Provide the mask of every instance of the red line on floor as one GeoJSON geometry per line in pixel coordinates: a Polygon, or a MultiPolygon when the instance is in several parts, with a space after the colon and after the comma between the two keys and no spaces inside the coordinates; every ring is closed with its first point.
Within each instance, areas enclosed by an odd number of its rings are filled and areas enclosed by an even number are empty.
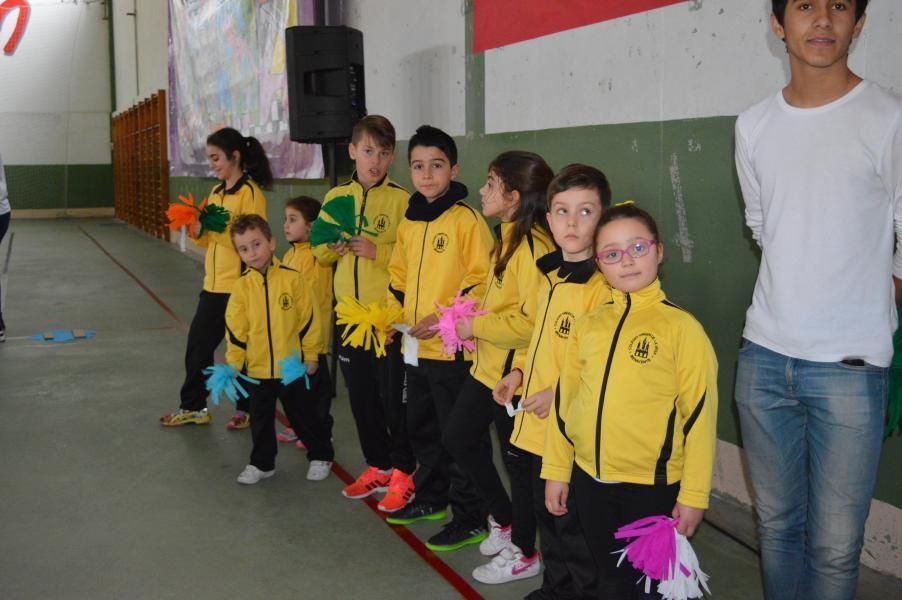
{"type": "Polygon", "coordinates": [[[96,239],[80,226],[76,227],[97,246],[104,254],[130,277],[159,305],[183,330],[188,331],[189,325],[177,316],[175,312],[134,274],[120,262],[102,245],[96,239]]]}
{"type": "MultiPolygon", "coordinates": [[[[453,587],[467,600],[479,600],[483,598],[472,586],[447,564],[425,546],[425,544],[405,527],[390,524],[385,521],[387,514],[379,510],[375,499],[369,497],[362,500],[378,518],[379,518],[419,556],[435,571],[453,587]]],[[[100,244],[97,240],[81,227],[77,227],[113,262],[138,284],[156,303],[186,331],[190,327],[176,315],[174,311],[136,276],[100,244]]],[[[354,482],[354,478],[337,462],[333,462],[332,470],[341,481],[348,485],[354,482]]],[[[290,426],[286,417],[277,409],[276,414],[278,420],[286,427],[290,426]]]]}
{"type": "MultiPolygon", "coordinates": [[[[385,520],[388,515],[377,508],[377,501],[371,496],[362,501],[397,535],[434,570],[460,593],[463,599],[476,600],[483,598],[472,586],[447,564],[425,546],[425,544],[405,527],[390,524],[385,520]]],[[[332,471],[346,484],[352,484],[355,479],[342,467],[337,463],[333,463],[332,471]]]]}

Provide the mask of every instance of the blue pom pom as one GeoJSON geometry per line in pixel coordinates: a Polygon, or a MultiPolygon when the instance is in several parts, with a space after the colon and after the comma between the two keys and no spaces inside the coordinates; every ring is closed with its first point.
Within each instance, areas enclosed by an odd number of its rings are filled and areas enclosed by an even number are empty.
{"type": "Polygon", "coordinates": [[[293,349],[291,355],[279,361],[280,370],[282,375],[281,383],[286,386],[301,378],[305,380],[306,389],[310,391],[311,387],[306,367],[299,357],[296,349],[293,349]]]}
{"type": "Polygon", "coordinates": [[[218,406],[220,402],[220,397],[224,396],[234,403],[238,401],[239,395],[243,398],[248,398],[249,394],[239,382],[239,378],[254,384],[259,384],[259,381],[240,373],[232,366],[227,364],[218,363],[206,368],[202,372],[207,375],[205,386],[210,393],[212,402],[218,406]]]}

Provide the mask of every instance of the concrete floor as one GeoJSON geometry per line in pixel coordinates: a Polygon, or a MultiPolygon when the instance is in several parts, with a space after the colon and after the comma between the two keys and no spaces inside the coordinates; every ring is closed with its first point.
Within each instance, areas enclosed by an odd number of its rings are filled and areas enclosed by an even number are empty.
{"type": "MultiPolygon", "coordinates": [[[[248,460],[250,433],[224,430],[230,407],[212,407],[212,426],[165,429],[157,424],[159,415],[177,408],[187,321],[191,320],[202,279],[202,265],[195,259],[112,220],[13,221],[14,240],[5,310],[8,340],[0,348],[0,461],[4,481],[0,488],[0,598],[7,600],[47,598],[71,599],[392,598],[458,598],[461,594],[362,502],[343,499],[338,476],[315,484],[304,479],[306,462],[301,451],[283,445],[274,478],[248,488],[233,481],[248,460]],[[27,337],[50,329],[95,329],[94,339],[60,344],[31,340],[27,337]]],[[[756,555],[748,546],[705,525],[693,541],[716,597],[728,600],[762,599],[756,555]]],[[[538,579],[493,587],[475,583],[468,573],[483,560],[474,547],[438,557],[473,587],[472,597],[520,598],[537,586],[538,579]]],[[[338,462],[354,476],[364,468],[342,384],[333,409],[338,462]]],[[[900,582],[883,578],[866,598],[892,597],[900,582]]],[[[422,541],[438,529],[437,524],[415,525],[410,529],[422,541]]],[[[6,253],[6,242],[0,250],[0,265],[6,253]]]]}

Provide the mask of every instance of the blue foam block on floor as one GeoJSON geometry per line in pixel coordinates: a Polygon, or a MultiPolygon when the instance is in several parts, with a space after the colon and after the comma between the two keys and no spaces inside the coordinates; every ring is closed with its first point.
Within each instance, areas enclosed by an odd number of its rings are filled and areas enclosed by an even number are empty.
{"type": "Polygon", "coordinates": [[[37,334],[29,337],[29,339],[51,343],[57,343],[75,341],[93,338],[97,333],[93,330],[78,330],[80,334],[85,334],[77,336],[73,330],[53,330],[52,332],[37,334]]]}

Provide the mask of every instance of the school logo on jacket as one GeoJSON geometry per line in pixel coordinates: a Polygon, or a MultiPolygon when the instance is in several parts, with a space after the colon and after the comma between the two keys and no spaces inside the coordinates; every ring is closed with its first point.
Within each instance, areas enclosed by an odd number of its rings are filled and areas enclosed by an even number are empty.
{"type": "Polygon", "coordinates": [[[554,332],[559,338],[566,339],[568,338],[575,320],[575,315],[572,313],[566,311],[559,314],[556,319],[554,325],[554,332]]]}
{"type": "Polygon", "coordinates": [[[390,220],[388,216],[384,214],[380,214],[373,220],[373,226],[376,232],[381,233],[386,232],[390,225],[390,220]]]}
{"type": "Polygon", "coordinates": [[[449,239],[446,233],[438,233],[433,239],[432,243],[434,251],[438,253],[443,253],[447,248],[449,243],[449,239]]]}
{"type": "Polygon", "coordinates": [[[650,333],[643,333],[634,337],[630,342],[628,347],[630,356],[632,360],[640,364],[645,364],[649,362],[657,355],[659,347],[658,343],[654,335],[650,333]]]}
{"type": "Polygon", "coordinates": [[[292,300],[290,295],[286,293],[282,293],[279,298],[279,304],[282,309],[286,311],[292,309],[292,300]]]}

